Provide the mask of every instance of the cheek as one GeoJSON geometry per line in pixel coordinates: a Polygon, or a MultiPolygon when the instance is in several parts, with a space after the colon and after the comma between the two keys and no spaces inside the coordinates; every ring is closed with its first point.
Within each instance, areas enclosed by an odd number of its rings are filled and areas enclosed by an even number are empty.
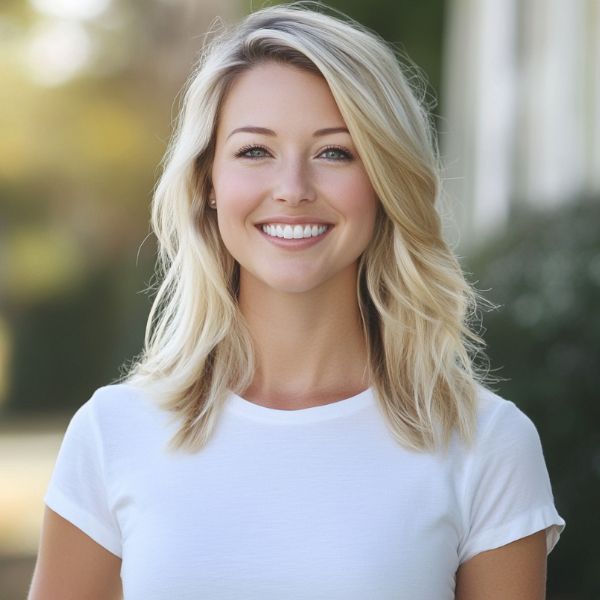
{"type": "Polygon", "coordinates": [[[236,227],[242,225],[241,221],[251,213],[256,207],[260,201],[261,197],[261,186],[256,177],[247,176],[241,177],[232,172],[231,176],[225,177],[215,182],[215,195],[217,203],[217,212],[219,219],[220,226],[227,228],[236,227]]]}
{"type": "Polygon", "coordinates": [[[365,250],[371,241],[375,233],[375,224],[379,205],[379,201],[369,181],[362,180],[357,182],[348,197],[347,213],[348,219],[352,222],[356,237],[356,243],[361,254],[365,250]]]}
{"type": "Polygon", "coordinates": [[[366,175],[349,178],[345,183],[343,187],[338,189],[335,195],[338,201],[338,209],[350,223],[368,231],[371,230],[374,224],[379,202],[370,182],[366,175]]]}

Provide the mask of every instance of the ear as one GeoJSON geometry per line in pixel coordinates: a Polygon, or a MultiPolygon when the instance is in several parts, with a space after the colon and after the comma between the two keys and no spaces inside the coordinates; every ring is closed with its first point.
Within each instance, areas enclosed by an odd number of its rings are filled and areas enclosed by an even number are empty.
{"type": "Polygon", "coordinates": [[[208,204],[210,208],[215,209],[216,209],[216,198],[214,190],[214,189],[211,185],[210,191],[208,197],[208,204]]]}

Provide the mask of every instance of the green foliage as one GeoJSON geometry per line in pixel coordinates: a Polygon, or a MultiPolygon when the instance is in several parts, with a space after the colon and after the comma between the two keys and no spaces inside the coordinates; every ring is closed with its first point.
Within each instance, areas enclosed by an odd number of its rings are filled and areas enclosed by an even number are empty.
{"type": "Polygon", "coordinates": [[[33,75],[28,62],[23,61],[41,26],[55,24],[58,20],[36,11],[29,3],[11,2],[0,8],[0,69],[4,79],[0,89],[0,158],[0,413],[24,411],[72,411],[88,397],[91,390],[116,378],[119,365],[141,349],[144,322],[149,308],[148,299],[136,293],[145,287],[155,258],[150,242],[137,251],[148,232],[149,202],[171,127],[171,105],[184,76],[171,64],[187,66],[183,35],[175,35],[168,64],[164,61],[165,49],[144,33],[163,21],[157,10],[115,2],[112,20],[80,23],[95,48],[94,57],[79,74],[59,85],[42,85],[33,75]],[[136,9],[135,18],[126,18],[136,9]]]}
{"type": "Polygon", "coordinates": [[[91,394],[95,389],[116,379],[121,365],[139,352],[142,347],[145,322],[150,306],[150,300],[138,292],[149,279],[153,265],[153,258],[147,248],[136,268],[133,257],[118,264],[104,265],[88,272],[86,279],[78,286],[62,294],[44,298],[23,307],[13,306],[8,314],[13,334],[10,386],[3,413],[57,413],[72,414],[91,394]]]}
{"type": "Polygon", "coordinates": [[[485,316],[484,322],[492,367],[501,368],[496,374],[508,378],[499,385],[501,395],[512,400],[532,418],[540,433],[559,511],[568,524],[563,538],[549,558],[549,591],[563,598],[600,598],[600,584],[594,566],[600,563],[600,552],[595,541],[600,533],[600,523],[596,517],[600,503],[600,405],[599,401],[600,330],[600,199],[585,199],[549,213],[515,213],[506,236],[488,245],[471,265],[479,287],[500,309],[485,316]]]}

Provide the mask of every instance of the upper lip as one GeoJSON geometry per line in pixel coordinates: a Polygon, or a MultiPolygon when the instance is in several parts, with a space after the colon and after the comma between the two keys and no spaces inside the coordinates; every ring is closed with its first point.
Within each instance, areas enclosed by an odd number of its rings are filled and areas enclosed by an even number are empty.
{"type": "Polygon", "coordinates": [[[310,216],[290,216],[278,215],[280,216],[265,217],[255,223],[255,225],[276,224],[278,223],[294,225],[299,224],[314,224],[331,225],[332,223],[321,218],[310,216]]]}

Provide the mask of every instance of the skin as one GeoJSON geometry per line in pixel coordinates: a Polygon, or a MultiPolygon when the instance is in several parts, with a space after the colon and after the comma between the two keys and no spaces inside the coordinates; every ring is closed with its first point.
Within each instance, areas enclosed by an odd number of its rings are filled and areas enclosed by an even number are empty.
{"type": "Polygon", "coordinates": [[[29,593],[28,600],[118,600],[122,598],[122,593],[120,573],[121,559],[113,554],[97,543],[75,526],[46,506],[45,510],[38,556],[29,593]]]}
{"type": "MultiPolygon", "coordinates": [[[[349,134],[342,131],[314,137],[314,132],[326,128],[343,128],[345,124],[325,82],[319,77],[290,66],[268,63],[242,74],[232,86],[220,115],[212,177],[220,231],[227,248],[240,264],[240,306],[255,342],[258,365],[256,377],[244,395],[248,400],[279,409],[298,409],[331,402],[357,394],[370,384],[364,375],[367,358],[355,294],[357,260],[372,237],[378,202],[349,134]],[[274,246],[256,229],[256,222],[275,215],[318,217],[334,225],[325,239],[311,247],[296,252],[274,246]],[[273,134],[232,131],[249,125],[268,128],[273,134]],[[255,147],[240,154],[241,147],[255,147]],[[347,152],[353,159],[341,158],[347,152]],[[331,150],[334,145],[344,150],[331,150]]],[[[120,571],[122,561],[69,522],[46,507],[37,562],[28,600],[110,600],[122,598],[120,571]]],[[[546,564],[545,531],[541,531],[500,548],[478,554],[460,566],[456,575],[456,600],[542,600],[545,596],[546,564]]]]}
{"type": "Polygon", "coordinates": [[[455,600],[544,600],[546,596],[546,569],[547,561],[545,535],[545,529],[496,549],[480,553],[461,565],[457,571],[455,596],[455,600]]]}
{"type": "Polygon", "coordinates": [[[356,294],[357,261],[372,237],[379,203],[344,121],[323,77],[291,66],[271,62],[251,68],[235,81],[222,108],[217,131],[212,179],[220,232],[227,249],[240,264],[240,307],[254,339],[258,364],[255,379],[243,395],[248,400],[274,408],[297,409],[331,402],[357,394],[369,386],[365,374],[367,359],[356,294]],[[332,225],[330,230],[315,246],[299,250],[277,247],[257,227],[257,222],[279,222],[286,217],[298,217],[309,224],[319,219],[332,225]]]}

